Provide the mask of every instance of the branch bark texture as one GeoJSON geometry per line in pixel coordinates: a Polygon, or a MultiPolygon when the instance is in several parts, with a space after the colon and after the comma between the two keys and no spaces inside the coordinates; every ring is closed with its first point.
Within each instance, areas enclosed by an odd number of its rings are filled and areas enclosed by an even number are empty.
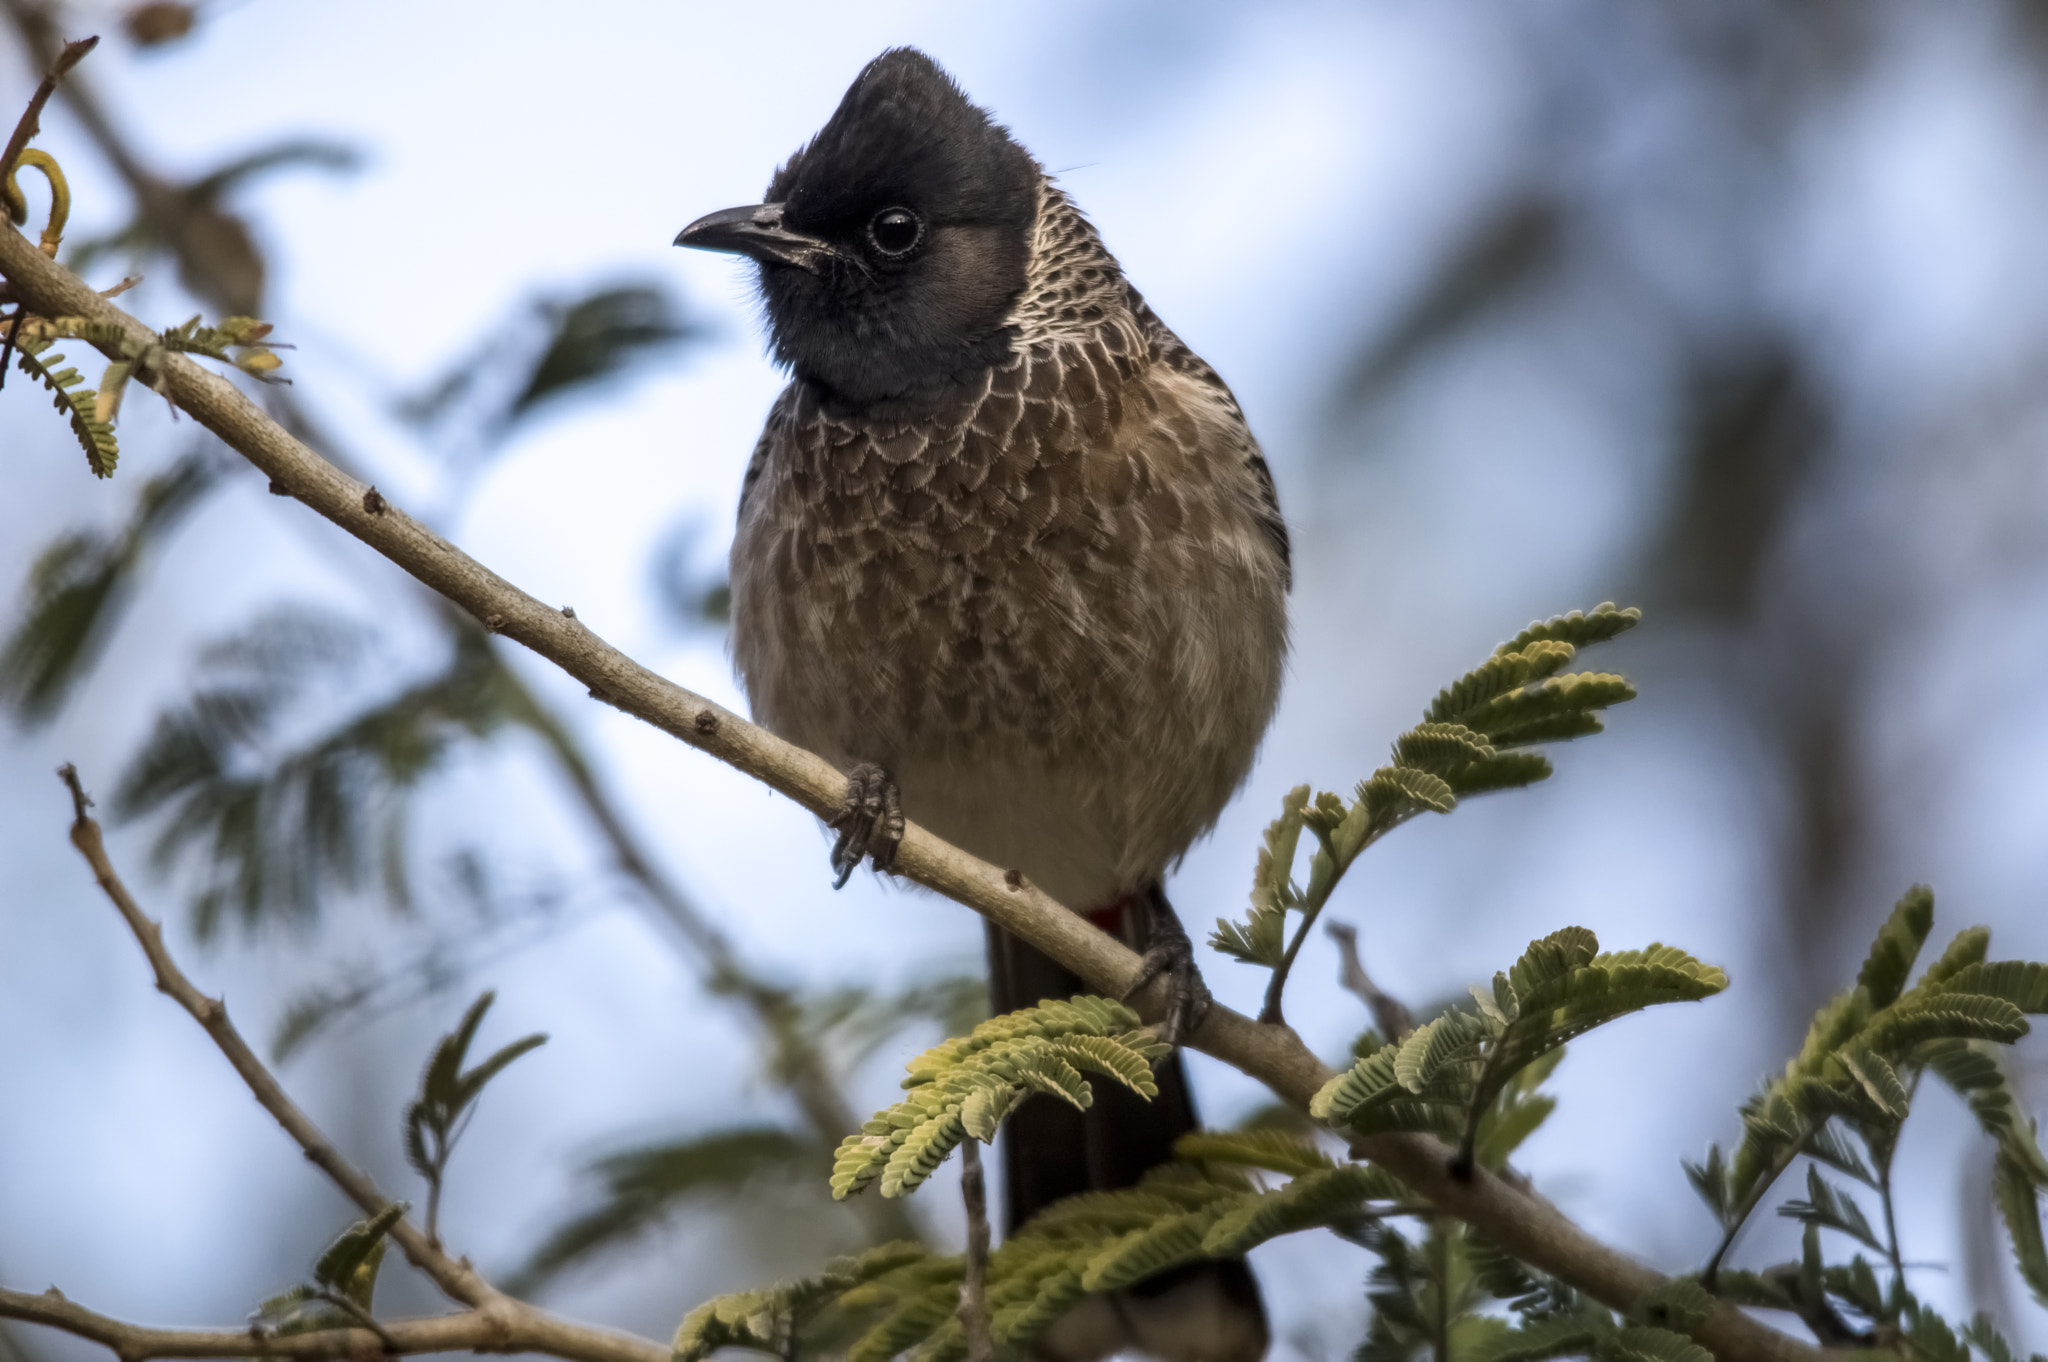
{"type": "MultiPolygon", "coordinates": [[[[564,669],[599,698],[774,788],[821,817],[837,811],[846,781],[836,768],[657,674],[603,641],[578,619],[534,599],[290,436],[232,384],[180,355],[168,354],[160,365],[169,399],[269,477],[275,491],[298,500],[475,616],[487,629],[515,640],[564,669]]],[[[1588,1235],[1543,1198],[1482,1170],[1463,1180],[1451,1175],[1452,1149],[1428,1137],[1396,1135],[1361,1140],[1354,1152],[1381,1164],[1442,1210],[1471,1224],[1511,1253],[1621,1310],[1666,1280],[1661,1273],[1588,1235]]],[[[979,859],[911,823],[898,850],[895,873],[968,906],[1048,954],[1108,996],[1120,996],[1138,975],[1138,956],[1015,874],[979,859]]],[[[1237,1067],[1302,1108],[1333,1074],[1288,1027],[1262,1024],[1217,1004],[1192,1036],[1189,1045],[1237,1067]]],[[[71,315],[119,326],[140,346],[154,342],[150,330],[9,230],[0,232],[0,270],[32,311],[49,316],[71,315]]],[[[1723,1304],[1693,1331],[1701,1342],[1725,1359],[1764,1362],[1820,1359],[1823,1354],[1723,1304]]],[[[1132,1000],[1143,1016],[1162,1016],[1165,986],[1157,982],[1132,1000]]]]}
{"type": "Polygon", "coordinates": [[[390,1343],[365,1328],[346,1328],[287,1335],[244,1329],[162,1329],[132,1324],[89,1310],[53,1290],[36,1294],[0,1289],[0,1317],[51,1327],[105,1346],[123,1362],[147,1362],[151,1359],[261,1357],[305,1359],[349,1358],[369,1362],[392,1351],[405,1355],[448,1352],[534,1352],[580,1362],[668,1362],[669,1349],[645,1339],[571,1324],[514,1302],[515,1310],[475,1309],[433,1318],[388,1322],[381,1325],[390,1343]]]}

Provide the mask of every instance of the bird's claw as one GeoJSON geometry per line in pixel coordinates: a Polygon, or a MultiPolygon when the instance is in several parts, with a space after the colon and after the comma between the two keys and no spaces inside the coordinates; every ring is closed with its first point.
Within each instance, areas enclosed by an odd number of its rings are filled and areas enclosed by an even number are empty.
{"type": "Polygon", "coordinates": [[[1166,1012],[1160,1037],[1177,1048],[1200,1024],[1214,1001],[1194,960],[1193,944],[1171,909],[1160,900],[1150,914],[1150,944],[1142,956],[1138,975],[1121,997],[1126,1001],[1162,975],[1166,980],[1166,1012]]]}
{"type": "Polygon", "coordinates": [[[871,857],[876,870],[892,870],[905,827],[898,786],[885,770],[872,763],[859,763],[848,772],[846,790],[839,813],[827,823],[839,833],[831,853],[831,866],[837,874],[834,889],[843,888],[862,860],[871,857]]]}

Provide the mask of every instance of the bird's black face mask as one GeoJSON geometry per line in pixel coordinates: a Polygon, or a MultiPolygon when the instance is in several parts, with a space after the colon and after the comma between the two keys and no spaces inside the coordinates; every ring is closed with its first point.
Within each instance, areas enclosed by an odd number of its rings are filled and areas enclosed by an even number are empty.
{"type": "Polygon", "coordinates": [[[912,49],[894,49],[867,65],[824,128],[774,175],[764,204],[708,214],[682,231],[675,244],[744,254],[758,262],[775,352],[800,377],[857,406],[931,390],[1004,358],[1013,342],[1004,321],[1023,286],[1041,173],[1033,160],[927,57],[912,49]]]}

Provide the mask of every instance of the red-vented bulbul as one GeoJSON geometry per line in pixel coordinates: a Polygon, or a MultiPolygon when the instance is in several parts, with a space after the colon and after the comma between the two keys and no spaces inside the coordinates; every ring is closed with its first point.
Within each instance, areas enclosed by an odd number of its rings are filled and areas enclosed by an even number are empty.
{"type": "MultiPolygon", "coordinates": [[[[897,48],[868,64],[823,129],[773,176],[764,204],[712,213],[682,231],[677,244],[740,253],[756,261],[776,358],[791,370],[745,475],[731,565],[734,655],[755,715],[769,730],[840,763],[850,782],[833,859],[842,881],[866,854],[887,868],[905,817],[1033,882],[1145,953],[1147,971],[1172,980],[1169,1032],[1177,1039],[1207,1004],[1187,938],[1161,891],[1162,875],[1213,822],[1246,773],[1275,705],[1287,643],[1288,540],[1268,470],[1229,389],[1147,307],[1084,217],[1035,160],[921,52],[897,48]]],[[[1010,1228],[1063,1195],[1131,1185],[1197,1123],[1177,1052],[1150,1103],[1105,1082],[1085,1115],[1042,1096],[1024,1103],[1006,1126],[1004,1164],[1010,1228]]],[[[1181,1362],[1253,1362],[1268,1343],[1259,1290],[1244,1263],[1199,1263],[1080,1305],[1039,1340],[1040,1354],[1081,1362],[1128,1348],[1181,1362]]],[[[1084,990],[1081,979],[993,926],[988,933],[993,1005],[999,1012],[1084,990]]]]}

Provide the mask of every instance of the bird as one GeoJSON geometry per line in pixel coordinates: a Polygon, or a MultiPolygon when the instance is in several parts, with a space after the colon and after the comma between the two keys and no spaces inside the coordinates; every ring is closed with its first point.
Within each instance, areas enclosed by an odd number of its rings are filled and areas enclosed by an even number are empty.
{"type": "MultiPolygon", "coordinates": [[[[889,870],[907,819],[1027,880],[1143,954],[1141,982],[1167,978],[1166,1038],[1178,1043],[1210,1004],[1187,936],[1163,890],[1164,878],[1243,784],[1278,700],[1288,647],[1289,540],[1269,468],[1229,387],[1147,305],[1072,199],[1016,139],[921,50],[888,49],[863,68],[823,127],[773,174],[763,202],[701,216],[675,242],[754,261],[773,357],[789,374],[745,470],[731,558],[731,652],[754,717],[774,734],[831,759],[849,778],[831,858],[840,885],[864,859],[889,870]]],[[[1042,1095],[1023,1102],[1002,1134],[1006,1232],[1066,1195],[1133,1185],[1198,1124],[1179,1050],[1160,1067],[1153,1101],[1104,1083],[1085,1114],[1042,1095]]],[[[1036,1340],[1038,1357],[1076,1362],[1130,1350],[1176,1362],[1256,1362],[1270,1341],[1260,1289],[1242,1259],[1193,1263],[1114,1294],[1087,1297],[1036,1340]]],[[[990,923],[991,1004],[1000,1012],[1089,991],[1074,973],[990,923]]]]}

